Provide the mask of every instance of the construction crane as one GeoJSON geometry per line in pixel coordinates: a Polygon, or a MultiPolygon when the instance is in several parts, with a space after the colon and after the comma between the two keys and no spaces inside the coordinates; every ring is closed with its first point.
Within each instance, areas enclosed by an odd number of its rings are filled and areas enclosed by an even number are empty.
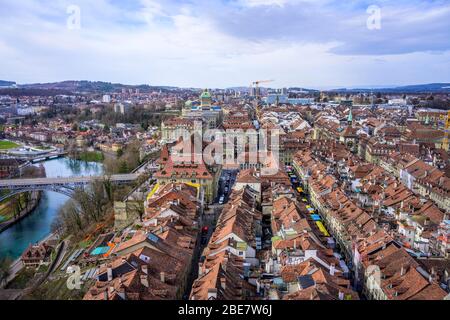
{"type": "Polygon", "coordinates": [[[253,106],[256,113],[256,116],[259,117],[261,112],[260,105],[259,106],[260,96],[260,84],[265,83],[270,83],[274,81],[275,80],[257,80],[259,81],[254,81],[250,86],[250,96],[254,96],[255,98],[254,102],[254,106],[253,106]],[[254,95],[253,93],[253,89],[255,89],[254,95]]]}
{"type": "MultiPolygon", "coordinates": [[[[253,82],[251,85],[251,89],[255,88],[255,95],[254,95],[256,98],[258,100],[260,96],[260,84],[266,83],[270,83],[275,81],[273,80],[260,80],[253,82]]],[[[253,95],[252,92],[251,95],[253,95]]]]}
{"type": "Polygon", "coordinates": [[[449,150],[449,140],[450,122],[450,109],[447,114],[447,116],[445,126],[445,133],[443,142],[442,147],[444,150],[448,152],[449,150]]]}

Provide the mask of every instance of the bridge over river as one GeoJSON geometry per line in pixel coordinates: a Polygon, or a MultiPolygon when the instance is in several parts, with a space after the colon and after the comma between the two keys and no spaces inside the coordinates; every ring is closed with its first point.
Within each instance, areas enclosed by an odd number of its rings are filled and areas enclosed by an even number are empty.
{"type": "Polygon", "coordinates": [[[65,177],[42,178],[24,179],[16,179],[0,180],[0,190],[9,190],[9,193],[0,197],[0,202],[16,194],[31,191],[54,191],[71,197],[76,188],[85,186],[96,180],[108,180],[112,183],[117,184],[124,184],[132,182],[138,179],[139,174],[117,174],[119,175],[103,176],[87,176],[65,177]]]}

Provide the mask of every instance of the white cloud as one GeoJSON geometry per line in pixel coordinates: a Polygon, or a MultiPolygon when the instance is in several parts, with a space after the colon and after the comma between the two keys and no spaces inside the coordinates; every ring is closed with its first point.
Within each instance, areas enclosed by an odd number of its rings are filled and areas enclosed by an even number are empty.
{"type": "MultiPolygon", "coordinates": [[[[99,80],[117,82],[206,87],[222,87],[236,85],[247,85],[255,79],[276,78],[275,86],[337,86],[416,83],[421,82],[448,81],[448,71],[450,67],[449,52],[445,51],[439,55],[421,52],[394,55],[386,54],[367,54],[362,56],[347,52],[338,55],[331,52],[337,48],[352,48],[346,40],[355,36],[323,37],[319,27],[304,30],[312,34],[307,37],[276,37],[263,34],[269,27],[276,28],[270,20],[264,20],[268,25],[261,35],[250,39],[235,31],[227,32],[216,14],[225,13],[229,19],[234,19],[242,34],[247,26],[238,15],[227,15],[235,10],[228,6],[229,12],[222,12],[224,7],[215,3],[206,3],[172,1],[144,0],[114,5],[108,0],[51,1],[33,0],[18,2],[7,1],[8,14],[0,13],[3,23],[0,33],[0,58],[3,62],[1,78],[23,82],[38,82],[77,79],[99,80]],[[81,30],[67,30],[66,25],[66,6],[75,1],[81,8],[81,30]]],[[[266,1],[246,0],[249,9],[264,6],[275,7],[276,12],[300,1],[266,1]]],[[[285,19],[276,25],[289,27],[298,28],[300,22],[285,19]]],[[[445,12],[437,11],[428,14],[427,23],[432,19],[440,20],[445,12]]],[[[348,21],[349,25],[361,22],[359,17],[348,21]]],[[[388,15],[395,16],[394,11],[387,11],[388,15]]],[[[312,1],[301,1],[311,5],[312,1]]]]}
{"type": "Polygon", "coordinates": [[[268,6],[275,5],[281,7],[282,7],[290,0],[241,0],[240,3],[245,6],[253,7],[260,6],[268,6]]]}

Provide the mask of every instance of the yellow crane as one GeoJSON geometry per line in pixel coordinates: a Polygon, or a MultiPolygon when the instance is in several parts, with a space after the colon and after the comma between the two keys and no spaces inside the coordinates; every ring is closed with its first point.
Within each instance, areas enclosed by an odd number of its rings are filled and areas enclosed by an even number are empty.
{"type": "Polygon", "coordinates": [[[256,113],[257,117],[259,118],[261,110],[260,109],[259,103],[260,99],[260,84],[266,83],[270,83],[276,81],[274,80],[257,80],[259,81],[254,81],[251,85],[251,96],[253,96],[253,88],[255,88],[255,92],[254,96],[255,96],[254,106],[256,113]]]}
{"type": "Polygon", "coordinates": [[[445,126],[445,133],[443,142],[442,147],[444,150],[448,152],[449,150],[449,140],[450,122],[450,109],[447,114],[447,116],[445,126]]]}
{"type": "Polygon", "coordinates": [[[276,81],[274,80],[257,80],[259,81],[254,81],[251,85],[252,90],[254,87],[255,89],[255,96],[258,100],[259,99],[260,93],[260,84],[266,83],[270,83],[276,81]]]}

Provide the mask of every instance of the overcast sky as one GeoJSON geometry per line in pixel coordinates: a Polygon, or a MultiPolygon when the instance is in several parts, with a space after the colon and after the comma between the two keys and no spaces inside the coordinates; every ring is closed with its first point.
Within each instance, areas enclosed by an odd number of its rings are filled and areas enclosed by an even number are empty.
{"type": "Polygon", "coordinates": [[[93,80],[134,84],[169,85],[189,87],[211,87],[248,86],[253,80],[274,79],[273,87],[298,86],[315,88],[412,84],[438,82],[450,82],[450,0],[382,0],[378,1],[352,0],[30,0],[0,0],[0,79],[25,83],[70,80],[93,80]],[[377,11],[367,9],[380,8],[381,20],[377,20],[377,11]],[[78,25],[77,7],[80,13],[78,25]]]}

